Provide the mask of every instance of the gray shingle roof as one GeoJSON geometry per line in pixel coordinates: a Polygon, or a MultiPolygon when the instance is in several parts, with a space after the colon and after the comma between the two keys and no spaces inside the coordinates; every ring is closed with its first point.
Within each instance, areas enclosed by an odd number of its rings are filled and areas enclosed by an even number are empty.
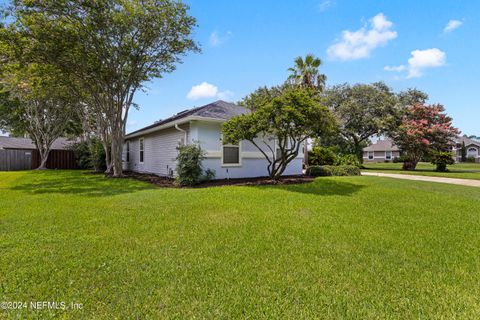
{"type": "Polygon", "coordinates": [[[456,143],[458,144],[462,144],[462,142],[464,142],[466,146],[473,145],[480,146],[480,141],[479,141],[465,137],[461,136],[463,137],[457,137],[455,140],[456,143]]]}
{"type": "MultiPolygon", "coordinates": [[[[22,138],[10,137],[0,136],[0,149],[29,149],[33,150],[37,148],[30,138],[22,138]]],[[[53,142],[51,149],[54,150],[63,150],[68,149],[68,146],[74,143],[66,138],[59,138],[53,142]]]]}
{"type": "Polygon", "coordinates": [[[192,116],[214,119],[227,120],[231,118],[239,115],[246,114],[250,113],[250,110],[244,107],[236,105],[234,104],[220,100],[215,102],[199,107],[182,111],[164,120],[158,121],[153,124],[127,134],[127,136],[144,131],[150,129],[161,126],[173,121],[192,116]]]}
{"type": "Polygon", "coordinates": [[[379,140],[375,143],[363,149],[365,151],[398,151],[399,149],[398,147],[394,145],[392,140],[390,139],[386,139],[384,140],[379,140]]]}

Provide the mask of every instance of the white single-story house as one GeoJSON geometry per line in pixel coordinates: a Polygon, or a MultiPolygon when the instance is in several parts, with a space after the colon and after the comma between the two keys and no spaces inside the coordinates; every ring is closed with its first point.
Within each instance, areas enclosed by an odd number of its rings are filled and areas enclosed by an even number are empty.
{"type": "Polygon", "coordinates": [[[400,157],[400,152],[399,148],[395,145],[391,139],[381,139],[363,149],[363,156],[364,162],[376,162],[391,161],[395,158],[400,157]]]}
{"type": "MultiPolygon", "coordinates": [[[[136,131],[127,134],[125,138],[123,162],[124,170],[155,174],[161,176],[176,176],[176,168],[177,146],[181,144],[188,144],[197,143],[206,153],[203,165],[204,170],[210,169],[215,171],[215,179],[258,177],[268,176],[267,161],[259,150],[250,141],[242,141],[237,145],[227,145],[222,143],[221,124],[233,117],[249,113],[249,109],[223,101],[217,101],[206,105],[180,112],[169,118],[155,123],[136,131]]],[[[286,168],[284,175],[302,175],[302,165],[303,153],[301,150],[297,157],[286,168]]],[[[275,142],[272,138],[269,144],[275,151],[275,142]]]]}
{"type": "Polygon", "coordinates": [[[465,144],[466,149],[466,153],[467,159],[471,158],[475,159],[475,162],[480,162],[480,141],[474,140],[467,137],[458,137],[455,141],[455,145],[451,148],[455,155],[455,161],[457,162],[461,162],[461,151],[463,143],[465,144]]]}

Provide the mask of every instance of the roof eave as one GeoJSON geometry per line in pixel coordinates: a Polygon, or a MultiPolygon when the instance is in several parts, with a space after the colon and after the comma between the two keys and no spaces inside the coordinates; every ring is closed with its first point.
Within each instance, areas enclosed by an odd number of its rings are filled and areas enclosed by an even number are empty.
{"type": "Polygon", "coordinates": [[[199,121],[214,122],[221,123],[227,121],[226,119],[214,118],[205,117],[197,116],[189,116],[184,118],[172,121],[159,126],[144,130],[141,130],[125,136],[125,139],[129,139],[159,131],[173,127],[176,125],[178,125],[190,122],[195,120],[199,121]]]}

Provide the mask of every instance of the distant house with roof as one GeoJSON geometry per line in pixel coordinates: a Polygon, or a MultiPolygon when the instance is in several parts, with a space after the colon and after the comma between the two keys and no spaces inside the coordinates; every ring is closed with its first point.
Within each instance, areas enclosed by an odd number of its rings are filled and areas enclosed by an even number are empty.
{"type": "MultiPolygon", "coordinates": [[[[28,170],[37,168],[40,164],[40,155],[34,143],[31,139],[27,138],[12,137],[0,136],[0,171],[28,170]]],[[[73,142],[65,138],[58,138],[53,142],[46,166],[50,169],[73,169],[77,167],[74,154],[70,147],[73,142]]]]}
{"type": "Polygon", "coordinates": [[[475,162],[480,162],[480,141],[468,138],[469,137],[459,137],[455,140],[455,144],[452,149],[455,155],[455,161],[457,162],[461,162],[461,151],[463,143],[465,144],[466,149],[466,153],[467,159],[470,158],[475,160],[475,162]]]}
{"type": "Polygon", "coordinates": [[[391,139],[385,138],[387,139],[379,139],[374,143],[363,149],[363,156],[364,162],[376,162],[391,161],[395,158],[400,157],[400,152],[399,148],[395,145],[391,139]]]}
{"type": "MultiPolygon", "coordinates": [[[[401,152],[397,146],[395,146],[392,140],[387,138],[388,139],[379,140],[363,149],[363,158],[365,162],[380,162],[393,160],[395,157],[399,157],[401,152]]],[[[480,162],[480,141],[463,137],[456,137],[452,147],[455,162],[461,162],[461,151],[463,143],[465,143],[467,158],[474,159],[475,162],[480,162]]]]}
{"type": "MultiPolygon", "coordinates": [[[[205,170],[209,169],[215,170],[215,179],[257,177],[268,176],[267,162],[262,153],[250,141],[241,141],[236,145],[222,143],[221,125],[233,117],[250,113],[249,109],[223,101],[217,101],[206,105],[180,112],[169,118],[155,123],[126,135],[124,148],[123,163],[124,170],[156,174],[162,176],[174,176],[176,168],[177,146],[181,144],[189,144],[198,143],[206,153],[203,165],[205,170]]],[[[301,151],[298,156],[288,166],[283,175],[301,175],[303,154],[301,151]]],[[[276,149],[275,141],[271,139],[269,146],[272,150],[276,149]]],[[[264,145],[265,151],[269,148],[264,145]]]]}

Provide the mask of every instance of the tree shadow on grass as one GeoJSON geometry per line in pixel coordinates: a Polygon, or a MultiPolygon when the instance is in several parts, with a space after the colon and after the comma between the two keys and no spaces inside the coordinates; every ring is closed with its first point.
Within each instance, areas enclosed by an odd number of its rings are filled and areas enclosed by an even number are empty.
{"type": "Polygon", "coordinates": [[[300,193],[316,195],[321,196],[350,196],[356,193],[367,186],[364,185],[351,183],[343,180],[341,177],[334,179],[323,177],[322,178],[318,178],[314,181],[309,183],[302,184],[286,185],[280,185],[260,186],[256,187],[264,190],[269,189],[274,189],[300,193]]]}
{"type": "Polygon", "coordinates": [[[107,178],[101,174],[91,174],[80,171],[75,171],[48,170],[44,171],[32,171],[14,186],[9,189],[24,192],[31,194],[76,194],[85,196],[98,197],[112,196],[122,194],[130,193],[145,190],[155,189],[155,186],[127,178],[107,178]]]}

